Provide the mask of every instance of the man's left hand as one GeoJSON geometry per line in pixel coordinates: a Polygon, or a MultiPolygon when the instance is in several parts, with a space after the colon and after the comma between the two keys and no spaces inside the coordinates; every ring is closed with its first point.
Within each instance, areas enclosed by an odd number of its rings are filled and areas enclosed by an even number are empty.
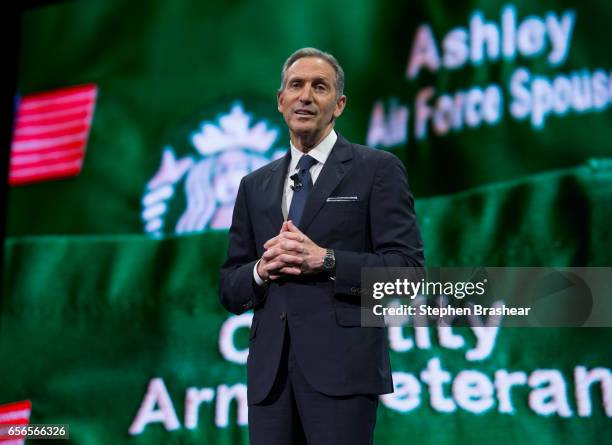
{"type": "Polygon", "coordinates": [[[263,245],[266,250],[276,247],[278,249],[285,250],[292,255],[301,257],[303,261],[299,266],[293,267],[283,267],[279,272],[293,275],[304,274],[306,275],[318,273],[322,271],[324,257],[327,250],[319,246],[304,234],[290,221],[284,221],[280,234],[263,245]],[[299,235],[298,237],[293,235],[299,235]]]}

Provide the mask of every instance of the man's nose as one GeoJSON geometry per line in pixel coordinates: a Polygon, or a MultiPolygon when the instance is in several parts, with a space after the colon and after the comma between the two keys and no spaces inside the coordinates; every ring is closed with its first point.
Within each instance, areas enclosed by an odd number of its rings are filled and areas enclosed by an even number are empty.
{"type": "Polygon", "coordinates": [[[312,100],[312,89],[310,85],[306,84],[303,88],[299,97],[300,101],[306,103],[310,103],[312,100]]]}

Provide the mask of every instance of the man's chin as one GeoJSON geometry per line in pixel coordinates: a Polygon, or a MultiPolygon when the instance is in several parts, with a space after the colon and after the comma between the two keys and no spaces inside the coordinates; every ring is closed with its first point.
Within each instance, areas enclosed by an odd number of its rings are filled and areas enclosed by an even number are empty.
{"type": "Polygon", "coordinates": [[[293,125],[290,129],[293,134],[301,138],[312,136],[313,134],[317,133],[317,128],[313,125],[293,125]]]}

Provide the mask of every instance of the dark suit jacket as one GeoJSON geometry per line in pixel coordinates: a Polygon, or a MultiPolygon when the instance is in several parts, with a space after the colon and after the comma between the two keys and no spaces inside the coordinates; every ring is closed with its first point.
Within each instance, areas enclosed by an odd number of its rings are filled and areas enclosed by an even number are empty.
{"type": "Polygon", "coordinates": [[[404,166],[395,156],[389,153],[353,144],[339,136],[315,184],[306,204],[299,229],[321,247],[334,249],[336,260],[336,277],[333,281],[325,274],[280,280],[261,287],[256,285],[253,278],[254,265],[264,252],[263,244],[279,233],[284,218],[280,207],[291,153],[243,177],[238,191],[229,238],[228,257],[221,270],[220,283],[220,300],[225,308],[237,315],[254,307],[248,363],[248,397],[250,405],[262,401],[270,391],[276,375],[282,351],[286,324],[289,329],[292,347],[301,370],[308,381],[316,390],[329,395],[381,394],[393,391],[387,343],[384,328],[360,327],[360,287],[362,267],[403,267],[424,265],[423,248],[404,166]],[[358,197],[350,201],[327,201],[328,197],[358,197]]]}

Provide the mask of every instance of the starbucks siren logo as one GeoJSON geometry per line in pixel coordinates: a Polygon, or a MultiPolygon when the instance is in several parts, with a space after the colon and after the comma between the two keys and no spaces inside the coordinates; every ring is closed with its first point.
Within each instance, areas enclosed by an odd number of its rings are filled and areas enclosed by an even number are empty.
{"type": "Polygon", "coordinates": [[[210,229],[227,229],[231,224],[232,213],[240,181],[248,173],[283,155],[286,149],[272,147],[278,136],[279,132],[277,128],[269,128],[266,121],[262,120],[250,127],[251,116],[245,113],[241,104],[235,103],[229,113],[221,116],[218,120],[218,125],[204,120],[197,132],[191,133],[190,142],[201,156],[199,159],[192,156],[177,158],[175,151],[171,146],[164,147],[161,164],[155,175],[149,180],[142,202],[143,209],[142,216],[146,233],[157,236],[167,233],[183,234],[204,231],[210,229]],[[175,191],[183,176],[186,207],[178,219],[173,229],[164,229],[171,202],[176,198],[175,191]]]}

